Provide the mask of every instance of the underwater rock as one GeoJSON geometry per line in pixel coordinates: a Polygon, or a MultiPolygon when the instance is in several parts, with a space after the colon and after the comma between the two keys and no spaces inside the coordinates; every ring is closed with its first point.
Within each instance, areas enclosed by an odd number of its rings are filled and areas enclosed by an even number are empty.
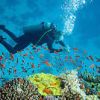
{"type": "Polygon", "coordinates": [[[0,100],[33,100],[34,99],[35,100],[39,100],[40,96],[41,96],[38,91],[37,87],[32,84],[28,81],[24,79],[18,78],[16,79],[14,79],[10,81],[5,83],[5,85],[1,88],[0,93],[0,97],[1,99],[0,100]]]}

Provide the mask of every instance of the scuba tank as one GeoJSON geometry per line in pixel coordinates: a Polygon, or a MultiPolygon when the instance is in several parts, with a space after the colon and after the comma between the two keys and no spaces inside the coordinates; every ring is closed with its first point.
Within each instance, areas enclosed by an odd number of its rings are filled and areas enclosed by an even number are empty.
{"type": "Polygon", "coordinates": [[[32,34],[37,33],[35,34],[42,32],[44,32],[50,29],[50,25],[52,24],[49,23],[43,22],[37,25],[33,25],[27,26],[23,28],[23,32],[26,34],[32,34]]]}

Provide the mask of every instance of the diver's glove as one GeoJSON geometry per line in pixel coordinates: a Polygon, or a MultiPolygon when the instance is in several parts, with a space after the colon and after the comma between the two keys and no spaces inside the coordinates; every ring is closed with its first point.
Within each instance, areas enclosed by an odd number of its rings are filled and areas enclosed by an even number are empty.
{"type": "Polygon", "coordinates": [[[62,49],[58,49],[57,52],[62,52],[64,50],[62,49]]]}
{"type": "Polygon", "coordinates": [[[63,47],[63,50],[67,52],[70,52],[70,48],[68,44],[66,47],[63,47]]]}
{"type": "Polygon", "coordinates": [[[3,30],[5,29],[5,25],[0,25],[0,29],[3,30]]]}

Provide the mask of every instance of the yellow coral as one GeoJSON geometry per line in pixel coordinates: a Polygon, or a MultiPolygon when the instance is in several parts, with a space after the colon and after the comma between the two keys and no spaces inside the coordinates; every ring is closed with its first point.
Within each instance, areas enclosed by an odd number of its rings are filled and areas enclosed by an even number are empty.
{"type": "Polygon", "coordinates": [[[29,77],[28,78],[29,81],[38,87],[38,90],[40,94],[45,96],[48,95],[52,94],[55,95],[61,95],[60,81],[60,79],[59,79],[55,76],[54,75],[41,73],[42,74],[36,74],[32,75],[29,77]]]}

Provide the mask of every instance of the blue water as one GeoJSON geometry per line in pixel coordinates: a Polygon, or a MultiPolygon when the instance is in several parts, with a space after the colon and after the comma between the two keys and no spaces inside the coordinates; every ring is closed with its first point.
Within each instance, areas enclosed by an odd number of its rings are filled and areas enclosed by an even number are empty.
{"type": "MultiPolygon", "coordinates": [[[[9,59],[10,56],[8,51],[5,49],[3,45],[0,45],[0,53],[4,52],[4,59],[0,62],[5,65],[5,68],[1,69],[0,72],[0,77],[2,77],[8,80],[15,77],[26,77],[34,73],[42,73],[40,72],[55,74],[53,75],[58,75],[65,72],[69,70],[75,69],[79,66],[81,65],[83,66],[81,70],[79,72],[83,73],[84,69],[84,66],[87,65],[87,67],[88,71],[96,74],[100,74],[95,71],[89,67],[92,64],[96,64],[100,67],[100,63],[93,62],[91,61],[87,61],[83,52],[85,50],[87,51],[87,55],[91,55],[95,58],[96,57],[100,58],[100,9],[100,5],[99,7],[100,1],[98,0],[49,0],[47,3],[47,0],[0,0],[0,24],[4,24],[7,28],[16,34],[16,36],[19,36],[23,34],[23,27],[26,26],[39,23],[43,21],[50,22],[52,22],[57,25],[57,28],[65,33],[64,40],[63,40],[70,48],[70,53],[62,52],[58,54],[51,54],[46,50],[40,47],[37,47],[37,49],[40,48],[40,51],[36,53],[32,50],[31,45],[27,47],[30,49],[28,51],[26,47],[23,52],[20,52],[23,54],[28,53],[27,57],[22,58],[24,57],[19,53],[18,53],[14,55],[14,59],[13,61],[9,59]],[[77,64],[76,66],[74,65],[70,62],[66,62],[65,59],[66,56],[71,56],[74,60],[74,55],[75,53],[73,49],[74,48],[78,48],[79,50],[77,54],[81,56],[79,60],[76,62],[77,64]],[[42,62],[46,60],[48,60],[50,64],[51,62],[53,67],[49,67],[42,63],[42,62]],[[23,66],[27,71],[27,73],[21,71],[23,66]],[[13,71],[14,67],[17,71],[16,75],[13,71]],[[31,67],[32,62],[35,66],[36,67],[32,68],[31,67]],[[40,54],[43,54],[44,58],[40,58],[40,54]],[[34,57],[34,60],[30,59],[30,55],[34,57]],[[18,64],[16,64],[16,59],[20,60],[18,64]],[[80,61],[84,61],[85,64],[80,63],[80,61]],[[10,75],[8,72],[9,68],[11,71],[10,75]],[[23,65],[22,62],[23,58],[25,63],[23,65]],[[32,52],[32,54],[29,53],[32,52]],[[40,66],[40,67],[37,66],[41,65],[40,66]]],[[[13,46],[17,44],[8,36],[4,33],[5,32],[0,31],[0,35],[4,35],[3,36],[8,39],[5,40],[13,46]]]]}

